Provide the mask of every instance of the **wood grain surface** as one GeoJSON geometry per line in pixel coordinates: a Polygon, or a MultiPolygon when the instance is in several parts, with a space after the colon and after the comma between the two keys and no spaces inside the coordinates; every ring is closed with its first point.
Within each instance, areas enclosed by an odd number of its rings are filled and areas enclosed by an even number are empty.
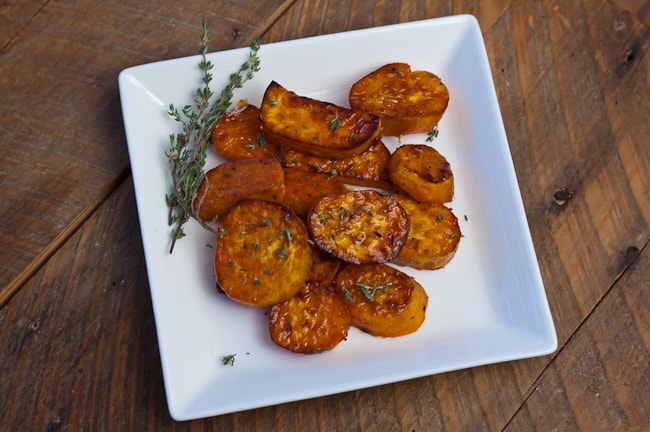
{"type": "Polygon", "coordinates": [[[140,2],[30,1],[0,3],[0,167],[0,388],[0,432],[21,430],[256,431],[433,431],[437,430],[650,431],[650,132],[650,29],[629,6],[603,1],[456,0],[452,1],[347,0],[237,1],[140,2]],[[197,53],[201,17],[210,18],[214,50],[245,46],[258,34],[265,43],[455,14],[474,13],[481,25],[524,204],[560,343],[554,355],[479,367],[324,397],[186,422],[174,422],[168,413],[117,89],[117,73],[129,66],[197,53]]]}

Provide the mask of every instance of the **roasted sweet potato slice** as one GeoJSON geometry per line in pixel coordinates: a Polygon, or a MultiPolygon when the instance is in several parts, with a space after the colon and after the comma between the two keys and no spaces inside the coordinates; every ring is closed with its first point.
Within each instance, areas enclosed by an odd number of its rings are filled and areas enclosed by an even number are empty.
{"type": "Polygon", "coordinates": [[[297,294],[305,283],[312,267],[312,247],[309,243],[308,232],[303,222],[292,212],[282,205],[263,200],[247,199],[236,204],[220,218],[215,250],[214,268],[218,284],[225,294],[233,300],[247,305],[264,307],[287,300],[297,294]]]}
{"type": "Polygon", "coordinates": [[[341,266],[342,262],[341,260],[317,248],[313,248],[313,262],[311,270],[307,280],[308,285],[318,285],[326,287],[330,286],[333,282],[335,277],[341,266]]]}
{"type": "Polygon", "coordinates": [[[200,219],[210,225],[214,225],[218,217],[225,212],[236,203],[247,198],[258,198],[280,203],[284,201],[285,194],[284,179],[284,172],[279,162],[271,159],[262,159],[251,158],[230,161],[209,170],[199,187],[196,196],[193,201],[194,210],[200,219]]]}
{"type": "Polygon", "coordinates": [[[454,177],[449,163],[446,158],[433,148],[426,145],[416,144],[408,144],[398,147],[392,154],[389,161],[389,171],[390,177],[394,184],[419,201],[431,203],[445,203],[453,200],[454,188],[454,177]]]}
{"type": "Polygon", "coordinates": [[[360,186],[382,188],[386,189],[390,188],[390,180],[388,170],[388,163],[390,156],[390,152],[381,140],[376,140],[367,150],[360,154],[347,158],[337,159],[323,158],[293,151],[286,151],[281,164],[286,167],[309,171],[321,172],[340,179],[344,183],[360,186]]]}
{"type": "Polygon", "coordinates": [[[319,353],[333,348],[345,339],[351,326],[351,316],[348,308],[340,296],[325,287],[317,285],[307,287],[297,295],[286,301],[272,306],[269,315],[269,330],[272,341],[278,345],[293,352],[307,354],[319,353]]]}
{"type": "Polygon", "coordinates": [[[444,205],[419,202],[407,196],[401,195],[394,195],[394,197],[405,210],[410,220],[410,228],[407,241],[399,255],[393,259],[392,263],[424,270],[432,270],[444,267],[454,257],[459,245],[461,234],[457,218],[451,210],[444,205]]]}
{"type": "Polygon", "coordinates": [[[221,117],[217,121],[212,131],[211,140],[215,150],[226,158],[231,160],[249,158],[274,158],[280,154],[280,147],[276,144],[267,140],[263,134],[259,108],[253,104],[243,103],[230,109],[221,117]]]}
{"type": "Polygon", "coordinates": [[[449,100],[449,92],[438,76],[428,71],[412,71],[410,65],[403,63],[391,63],[383,66],[362,78],[351,86],[349,97],[350,106],[378,116],[382,119],[383,135],[398,136],[415,133],[429,132],[437,125],[447,108],[449,100]]]}
{"type": "Polygon", "coordinates": [[[421,285],[410,276],[396,269],[385,264],[375,264],[357,265],[345,263],[335,279],[335,286],[338,294],[342,296],[348,304],[352,317],[352,325],[374,336],[397,337],[412,333],[419,329],[425,319],[428,302],[428,295],[421,285]]]}
{"type": "Polygon", "coordinates": [[[331,158],[343,158],[362,153],[374,142],[381,130],[380,120],[377,116],[343,107],[327,102],[301,96],[272,81],[265,91],[260,109],[264,133],[267,138],[285,148],[317,156],[331,158]]]}
{"type": "Polygon", "coordinates": [[[284,172],[285,194],[284,204],[301,217],[306,217],[309,211],[315,202],[323,196],[332,195],[336,195],[350,190],[337,178],[321,173],[304,171],[286,167],[284,172]]]}
{"type": "Polygon", "coordinates": [[[325,251],[345,261],[355,263],[379,263],[389,261],[399,254],[407,238],[409,227],[409,221],[406,213],[390,195],[371,190],[359,190],[344,193],[337,196],[325,196],[315,203],[308,216],[308,226],[315,244],[325,251]]]}

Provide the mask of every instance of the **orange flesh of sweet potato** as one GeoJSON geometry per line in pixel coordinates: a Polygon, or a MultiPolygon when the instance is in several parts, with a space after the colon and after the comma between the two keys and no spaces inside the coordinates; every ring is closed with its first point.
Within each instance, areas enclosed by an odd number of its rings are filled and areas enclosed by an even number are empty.
{"type": "Polygon", "coordinates": [[[259,108],[250,104],[242,104],[228,110],[216,123],[212,131],[211,140],[215,150],[226,158],[231,160],[249,158],[274,158],[280,154],[279,146],[267,140],[263,135],[259,108]]]}
{"type": "Polygon", "coordinates": [[[390,177],[394,184],[406,192],[412,197],[419,201],[431,203],[444,203],[449,202],[453,199],[454,189],[454,179],[450,165],[444,156],[431,147],[419,144],[408,144],[399,147],[392,154],[389,161],[389,171],[390,177]]]}
{"type": "Polygon", "coordinates": [[[337,159],[323,158],[288,150],[283,157],[282,166],[303,170],[320,172],[337,177],[344,183],[361,186],[382,188],[386,189],[390,188],[390,179],[388,171],[388,163],[391,153],[381,140],[378,140],[362,153],[348,158],[337,159]]]}
{"type": "Polygon", "coordinates": [[[317,286],[307,288],[302,292],[286,301],[272,306],[269,316],[269,330],[272,341],[279,346],[296,353],[311,354],[326,351],[333,348],[345,339],[351,326],[351,316],[348,308],[342,299],[331,290],[324,287],[317,286]]]}
{"type": "Polygon", "coordinates": [[[214,224],[219,217],[237,202],[247,198],[258,198],[280,203],[284,201],[285,194],[284,181],[284,172],[279,162],[271,159],[263,159],[250,158],[230,161],[211,169],[207,172],[203,181],[198,188],[196,196],[193,201],[193,205],[195,212],[201,220],[209,224],[214,224]]]}
{"type": "Polygon", "coordinates": [[[415,279],[396,269],[385,264],[371,264],[357,265],[346,263],[339,272],[335,281],[336,292],[344,298],[348,305],[352,316],[352,325],[374,336],[397,337],[415,332],[425,320],[428,297],[427,293],[415,279]]]}
{"type": "Polygon", "coordinates": [[[308,226],[313,239],[318,247],[344,261],[355,263],[378,263],[390,261],[400,252],[408,236],[409,222],[406,213],[391,196],[372,190],[361,190],[343,193],[337,196],[325,196],[315,203],[308,216],[308,226]]]}
{"type": "Polygon", "coordinates": [[[333,283],[334,279],[342,264],[341,260],[317,248],[313,248],[313,262],[311,270],[307,280],[307,283],[311,285],[319,285],[324,287],[328,287],[333,283]]]}
{"type": "Polygon", "coordinates": [[[410,221],[409,236],[400,254],[390,262],[423,270],[433,270],[444,267],[454,257],[459,245],[461,234],[457,218],[449,208],[441,204],[432,204],[419,202],[407,196],[399,195],[394,195],[394,197],[406,211],[410,221]]]}
{"type": "Polygon", "coordinates": [[[340,194],[350,189],[342,183],[338,179],[322,173],[303,171],[291,168],[285,168],[284,174],[285,186],[285,195],[284,204],[301,217],[306,217],[309,211],[315,202],[323,196],[340,194]]]}
{"type": "Polygon", "coordinates": [[[308,232],[303,222],[292,212],[282,205],[262,200],[251,199],[240,201],[219,219],[219,231],[216,242],[214,264],[215,276],[220,287],[227,296],[238,302],[253,306],[265,307],[287,300],[297,294],[306,282],[312,266],[312,248],[309,242],[308,232]]]}
{"type": "Polygon", "coordinates": [[[381,125],[378,117],[364,112],[338,106],[334,104],[298,95],[286,89],[273,80],[265,91],[260,109],[264,133],[267,138],[285,148],[321,157],[342,158],[362,153],[371,145],[380,133],[381,125]]]}
{"type": "Polygon", "coordinates": [[[437,75],[427,71],[412,71],[409,65],[404,63],[392,63],[383,66],[362,78],[351,86],[349,97],[350,106],[378,116],[382,119],[383,134],[389,136],[398,136],[415,133],[429,132],[436,126],[446,110],[449,102],[449,91],[437,75]]]}

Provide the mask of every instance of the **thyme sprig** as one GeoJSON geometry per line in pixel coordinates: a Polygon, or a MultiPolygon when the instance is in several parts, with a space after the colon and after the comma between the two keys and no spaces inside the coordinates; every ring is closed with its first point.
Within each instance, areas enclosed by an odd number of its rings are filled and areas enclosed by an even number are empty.
{"type": "Polygon", "coordinates": [[[217,99],[211,102],[214,94],[210,86],[213,76],[213,63],[207,59],[208,45],[210,41],[208,20],[203,20],[201,42],[199,67],[202,72],[202,84],[196,91],[194,105],[185,105],[179,110],[171,103],[168,108],[168,114],[183,126],[181,132],[170,135],[170,147],[165,153],[169,161],[169,167],[173,183],[171,193],[166,194],[166,201],[169,209],[168,224],[172,227],[170,253],[172,253],[176,241],[186,235],[183,226],[190,218],[194,218],[207,230],[217,233],[217,228],[199,219],[195,213],[193,203],[199,186],[205,177],[204,169],[207,149],[210,145],[211,133],[216,122],[230,107],[235,89],[241,88],[245,82],[251,80],[255,72],[260,71],[260,60],[258,56],[260,42],[257,37],[251,45],[249,58],[241,65],[238,71],[231,73],[228,82],[217,99]]]}

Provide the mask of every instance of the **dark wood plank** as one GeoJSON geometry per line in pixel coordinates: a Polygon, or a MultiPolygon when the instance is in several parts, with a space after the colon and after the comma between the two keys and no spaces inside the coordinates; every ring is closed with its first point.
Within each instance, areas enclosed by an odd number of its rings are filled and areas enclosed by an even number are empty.
{"type": "Polygon", "coordinates": [[[150,300],[132,189],[127,181],[65,245],[53,258],[0,313],[0,332],[2,343],[0,354],[0,401],[3,407],[0,422],[3,430],[58,430],[73,429],[116,430],[120,424],[132,424],[134,416],[151,416],[147,402],[149,396],[155,395],[157,402],[153,408],[161,415],[165,414],[162,380],[150,300]]]}
{"type": "Polygon", "coordinates": [[[602,301],[572,338],[571,343],[560,352],[550,368],[545,372],[526,403],[506,429],[511,431],[532,430],[528,425],[535,425],[537,430],[639,431],[650,429],[650,321],[650,303],[647,290],[650,285],[650,249],[646,246],[631,262],[629,267],[606,298],[602,301]]]}
{"type": "Polygon", "coordinates": [[[118,4],[88,1],[74,2],[48,2],[40,8],[37,2],[19,2],[14,5],[2,5],[8,17],[23,17],[10,32],[17,32],[0,53],[0,102],[3,107],[0,117],[0,133],[3,138],[0,155],[3,164],[0,173],[0,213],[3,221],[0,234],[0,307],[15,292],[29,275],[33,273],[59,244],[53,244],[57,237],[77,229],[71,223],[83,221],[128,173],[128,157],[124,137],[116,77],[124,67],[197,53],[202,18],[211,19],[212,51],[247,45],[274,17],[276,8],[283,12],[292,1],[276,0],[263,3],[243,0],[229,2],[227,7],[214,8],[211,2],[201,1],[179,2],[165,1],[154,4],[118,4]]]}
{"type": "Polygon", "coordinates": [[[622,258],[629,247],[641,248],[649,239],[647,132],[635,125],[649,123],[650,114],[646,109],[624,104],[620,94],[632,96],[646,106],[648,95],[643,63],[647,63],[648,29],[609,3],[564,4],[516,2],[504,17],[506,30],[512,34],[496,41],[491,50],[498,92],[525,205],[561,343],[568,339],[582,319],[608,290],[623,268],[622,258]],[[638,70],[614,84],[607,83],[628,48],[622,41],[637,40],[639,54],[631,68],[638,70]],[[613,26],[618,22],[623,22],[620,36],[600,31],[605,25],[613,26]],[[515,41],[515,53],[504,54],[499,46],[509,38],[515,41]],[[566,189],[571,197],[559,206],[557,198],[566,189]],[[618,45],[610,44],[612,39],[620,41],[618,45]],[[636,134],[632,140],[625,134],[636,134]]]}
{"type": "Polygon", "coordinates": [[[18,35],[22,29],[29,25],[30,21],[47,2],[46,0],[23,0],[25,1],[5,2],[0,3],[0,51],[8,45],[12,39],[18,35]]]}
{"type": "Polygon", "coordinates": [[[647,25],[650,25],[650,1],[644,0],[613,0],[615,4],[624,9],[635,15],[636,17],[647,25]]]}

